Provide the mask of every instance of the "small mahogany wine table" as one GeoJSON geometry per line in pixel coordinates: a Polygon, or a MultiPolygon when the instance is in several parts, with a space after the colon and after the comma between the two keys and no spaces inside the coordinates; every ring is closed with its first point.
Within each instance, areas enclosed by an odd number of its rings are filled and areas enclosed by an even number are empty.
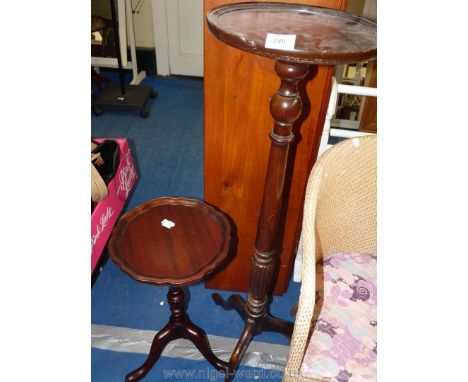
{"type": "Polygon", "coordinates": [[[239,295],[232,295],[225,302],[218,293],[213,295],[215,302],[228,310],[235,309],[245,322],[244,329],[229,361],[230,373],[226,375],[226,381],[231,380],[252,338],[263,331],[275,331],[290,337],[293,329],[293,323],[271,317],[266,310],[268,294],[271,289],[278,260],[277,255],[281,241],[278,237],[278,225],[280,217],[289,146],[293,140],[292,126],[302,113],[302,100],[298,90],[299,83],[308,73],[311,65],[332,65],[358,62],[375,58],[377,53],[376,42],[376,23],[340,11],[306,5],[268,2],[251,2],[226,5],[215,7],[207,13],[206,19],[208,27],[212,34],[221,41],[235,48],[254,54],[275,59],[275,71],[281,81],[278,91],[270,99],[270,109],[274,124],[269,134],[271,145],[262,202],[260,211],[249,279],[249,290],[246,303],[239,295]]]}
{"type": "Polygon", "coordinates": [[[166,326],[155,335],[147,360],[137,369],[126,376],[126,382],[137,381],[144,377],[159,358],[166,344],[178,338],[184,338],[193,342],[200,352],[217,370],[228,371],[228,364],[215,356],[204,331],[190,321],[186,313],[184,286],[196,283],[218,267],[227,256],[231,238],[230,225],[224,215],[202,201],[182,198],[158,198],[145,203],[123,215],[116,226],[109,242],[110,257],[122,270],[139,282],[170,286],[167,296],[172,314],[166,326]],[[169,222],[167,228],[162,222],[169,222]]]}

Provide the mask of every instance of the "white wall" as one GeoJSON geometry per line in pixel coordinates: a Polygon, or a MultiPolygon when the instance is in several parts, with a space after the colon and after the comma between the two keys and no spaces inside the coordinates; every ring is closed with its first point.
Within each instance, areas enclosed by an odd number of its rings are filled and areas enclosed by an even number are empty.
{"type": "Polygon", "coordinates": [[[152,0],[132,0],[132,8],[138,12],[133,14],[134,20],[134,25],[135,33],[136,47],[147,48],[155,48],[153,28],[152,9],[152,0]]]}
{"type": "Polygon", "coordinates": [[[350,13],[370,19],[376,22],[377,18],[377,0],[348,0],[347,11],[350,13]]]}

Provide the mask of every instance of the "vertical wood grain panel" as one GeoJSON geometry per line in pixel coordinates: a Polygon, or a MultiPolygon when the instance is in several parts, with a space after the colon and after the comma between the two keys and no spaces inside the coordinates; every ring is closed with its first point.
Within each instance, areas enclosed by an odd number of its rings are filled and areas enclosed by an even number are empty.
{"type": "MultiPolygon", "coordinates": [[[[377,133],[377,97],[363,97],[362,100],[361,114],[359,118],[360,122],[360,126],[359,130],[365,132],[377,133]]],[[[377,88],[377,60],[368,62],[368,64],[366,77],[366,83],[363,85],[370,87],[377,88]],[[369,82],[367,79],[370,76],[369,82]]]]}

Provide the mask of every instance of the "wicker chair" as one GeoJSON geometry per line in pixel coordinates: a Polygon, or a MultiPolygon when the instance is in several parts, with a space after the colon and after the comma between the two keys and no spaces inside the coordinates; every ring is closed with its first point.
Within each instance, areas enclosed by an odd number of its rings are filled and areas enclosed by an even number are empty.
{"type": "Polygon", "coordinates": [[[371,286],[359,289],[366,278],[375,288],[376,258],[376,135],[344,140],[333,146],[318,159],[309,178],[305,200],[303,224],[303,278],[291,345],[283,381],[346,381],[350,382],[361,381],[374,382],[376,377],[376,289],[371,286]],[[348,329],[353,333],[364,333],[364,345],[356,341],[350,345],[340,339],[337,333],[349,335],[348,329]],[[357,330],[354,322],[343,328],[336,321],[337,317],[353,317],[359,321],[357,330]],[[346,309],[351,307],[359,309],[357,317],[347,311],[343,316],[332,309],[346,309]],[[340,269],[350,263],[353,269],[340,269]],[[335,360],[332,354],[335,350],[339,354],[335,360]],[[358,276],[361,268],[365,274],[358,276]],[[323,315],[328,315],[326,320],[322,319],[323,315]],[[365,295],[355,294],[364,291],[365,295]],[[346,356],[353,358],[347,361],[346,356]],[[323,291],[320,297],[319,290],[323,291]]]}

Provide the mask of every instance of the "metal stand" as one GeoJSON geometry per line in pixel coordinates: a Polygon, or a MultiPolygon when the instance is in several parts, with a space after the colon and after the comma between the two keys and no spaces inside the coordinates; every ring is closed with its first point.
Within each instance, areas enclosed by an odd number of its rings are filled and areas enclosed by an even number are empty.
{"type": "Polygon", "coordinates": [[[92,107],[93,112],[97,117],[103,113],[102,107],[109,107],[139,108],[141,118],[147,118],[150,112],[146,109],[145,104],[148,98],[156,98],[157,94],[150,86],[140,84],[136,85],[126,85],[125,82],[121,58],[120,43],[115,5],[114,0],[110,0],[110,4],[111,8],[113,25],[115,36],[115,46],[118,64],[119,76],[119,85],[112,84],[103,89],[93,102],[92,107]]]}

